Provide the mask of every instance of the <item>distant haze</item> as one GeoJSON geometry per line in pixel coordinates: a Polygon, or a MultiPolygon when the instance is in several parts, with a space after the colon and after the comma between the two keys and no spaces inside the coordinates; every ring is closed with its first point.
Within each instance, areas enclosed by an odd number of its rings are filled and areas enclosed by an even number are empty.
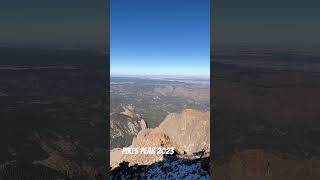
{"type": "Polygon", "coordinates": [[[157,79],[184,79],[184,80],[188,79],[192,80],[196,79],[203,80],[209,80],[210,76],[208,75],[123,75],[120,74],[116,75],[111,75],[111,77],[133,77],[140,78],[157,79]]]}

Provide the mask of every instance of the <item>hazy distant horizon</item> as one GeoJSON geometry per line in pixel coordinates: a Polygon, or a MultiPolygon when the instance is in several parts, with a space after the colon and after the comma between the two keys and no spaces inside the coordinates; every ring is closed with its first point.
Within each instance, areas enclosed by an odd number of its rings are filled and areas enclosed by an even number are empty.
{"type": "Polygon", "coordinates": [[[180,64],[176,64],[175,67],[171,67],[169,63],[166,68],[166,65],[167,64],[161,64],[162,68],[156,65],[154,67],[141,65],[140,67],[131,67],[123,66],[125,67],[118,66],[120,67],[113,68],[112,63],[111,66],[110,71],[110,75],[131,76],[206,76],[210,77],[210,63],[208,58],[208,63],[207,67],[200,67],[202,68],[196,67],[195,68],[189,67],[183,67],[183,64],[179,65],[180,64]]]}
{"type": "Polygon", "coordinates": [[[158,75],[154,74],[148,74],[150,75],[146,74],[110,74],[110,77],[142,77],[159,78],[192,78],[209,79],[210,77],[209,73],[208,75],[192,75],[188,74],[182,75],[175,75],[171,74],[173,75],[157,74],[158,75]]]}

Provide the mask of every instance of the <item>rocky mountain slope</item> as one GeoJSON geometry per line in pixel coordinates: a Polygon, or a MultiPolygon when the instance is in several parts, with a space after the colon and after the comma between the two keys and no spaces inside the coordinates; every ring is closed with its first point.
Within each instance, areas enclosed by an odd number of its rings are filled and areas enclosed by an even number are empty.
{"type": "Polygon", "coordinates": [[[213,64],[214,69],[212,78],[215,84],[212,90],[212,96],[215,101],[213,110],[215,111],[214,117],[218,120],[214,121],[213,150],[215,179],[230,180],[236,180],[293,179],[319,179],[318,168],[318,160],[320,156],[319,149],[320,125],[319,121],[320,113],[317,109],[320,101],[319,91],[320,83],[319,68],[315,68],[315,64],[320,64],[315,59],[308,61],[308,57],[295,56],[293,52],[278,56],[276,52],[269,51],[265,56],[249,49],[241,52],[245,55],[237,54],[231,56],[227,54],[216,58],[213,64]]]}
{"type": "Polygon", "coordinates": [[[210,90],[208,87],[208,85],[202,85],[198,84],[194,85],[188,84],[190,85],[174,85],[158,86],[154,87],[151,93],[154,95],[163,96],[177,96],[192,99],[196,101],[208,101],[210,96],[210,90]]]}
{"type": "Polygon", "coordinates": [[[209,151],[210,147],[210,112],[204,112],[196,111],[191,109],[187,109],[179,113],[172,113],[167,116],[164,121],[160,124],[159,128],[161,132],[162,132],[170,138],[175,145],[175,150],[180,154],[191,154],[202,151],[209,151]]]}
{"type": "Polygon", "coordinates": [[[137,135],[141,130],[146,128],[147,126],[144,120],[140,115],[136,113],[133,106],[131,105],[127,105],[129,106],[122,106],[123,110],[123,111],[119,113],[115,112],[111,113],[110,116],[110,147],[113,148],[117,148],[121,147],[128,146],[130,145],[133,139],[133,137],[137,135]]]}
{"type": "Polygon", "coordinates": [[[291,159],[287,159],[281,158],[265,151],[256,149],[257,150],[248,150],[241,152],[236,153],[231,160],[227,162],[222,165],[218,165],[214,167],[214,179],[225,180],[318,180],[320,177],[320,160],[309,159],[299,160],[291,159]]]}
{"type": "MultiPolygon", "coordinates": [[[[187,109],[179,113],[173,113],[168,115],[158,128],[148,128],[140,131],[137,136],[133,140],[131,147],[132,148],[157,147],[162,148],[160,147],[166,148],[173,147],[176,153],[181,154],[193,155],[194,153],[203,152],[209,152],[210,142],[210,122],[209,120],[210,116],[209,112],[204,112],[196,111],[191,109],[187,109]]],[[[133,165],[137,164],[142,165],[149,165],[156,162],[163,160],[164,155],[160,154],[145,155],[143,154],[122,154],[122,148],[114,149],[110,153],[111,161],[110,167],[114,167],[124,161],[129,162],[129,165],[133,165]]]]}
{"type": "Polygon", "coordinates": [[[105,128],[107,124],[105,117],[107,105],[105,101],[106,93],[105,82],[104,55],[96,52],[84,52],[76,50],[32,49],[8,48],[0,48],[0,118],[0,179],[59,179],[63,178],[68,179],[99,179],[104,172],[105,144],[105,128]]]}

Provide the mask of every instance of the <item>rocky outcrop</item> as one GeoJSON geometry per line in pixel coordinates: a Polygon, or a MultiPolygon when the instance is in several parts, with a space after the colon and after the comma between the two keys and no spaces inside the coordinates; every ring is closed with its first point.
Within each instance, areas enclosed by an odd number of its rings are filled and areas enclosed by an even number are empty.
{"type": "Polygon", "coordinates": [[[61,172],[67,176],[70,177],[78,176],[80,174],[78,173],[84,172],[81,166],[80,166],[76,163],[62,156],[57,153],[51,153],[47,159],[39,161],[34,161],[33,164],[39,164],[54,170],[61,172]]]}
{"type": "Polygon", "coordinates": [[[183,154],[181,153],[191,154],[196,153],[202,151],[209,151],[210,147],[210,112],[204,112],[196,111],[191,109],[187,109],[180,113],[172,113],[168,115],[164,121],[160,124],[159,129],[165,134],[171,138],[172,142],[174,142],[176,146],[175,148],[178,153],[183,154]]]}
{"type": "Polygon", "coordinates": [[[123,160],[124,162],[124,155],[122,153],[122,148],[115,148],[111,150],[110,153],[110,167],[114,168],[118,166],[123,160]]]}
{"type": "Polygon", "coordinates": [[[130,104],[125,106],[124,105],[120,106],[122,107],[124,111],[119,114],[123,114],[132,118],[134,118],[136,115],[134,111],[134,106],[130,104]]]}
{"type": "MultiPolygon", "coordinates": [[[[133,138],[132,144],[129,148],[140,148],[138,149],[149,147],[164,148],[168,148],[173,147],[176,153],[181,154],[192,155],[199,152],[209,151],[210,143],[210,116],[209,112],[202,112],[194,110],[188,109],[180,113],[173,113],[168,115],[159,127],[152,129],[148,128],[140,131],[137,136],[133,138]]],[[[114,149],[110,152],[111,162],[110,166],[114,168],[120,163],[124,161],[128,162],[130,167],[135,164],[142,165],[149,165],[159,161],[163,161],[164,155],[162,154],[123,154],[122,149],[118,148],[119,149],[114,149]]]]}
{"type": "Polygon", "coordinates": [[[214,166],[214,179],[225,180],[303,180],[316,180],[320,179],[320,160],[297,160],[280,158],[270,153],[268,153],[262,150],[247,150],[247,151],[236,153],[229,162],[227,162],[222,165],[214,166]]]}
{"type": "Polygon", "coordinates": [[[32,166],[38,166],[45,167],[54,171],[58,172],[63,175],[70,178],[83,177],[90,177],[90,179],[96,179],[95,177],[98,173],[97,169],[93,167],[84,161],[81,162],[76,160],[76,156],[81,153],[85,154],[87,158],[92,158],[90,154],[80,145],[78,141],[74,142],[67,138],[64,139],[53,131],[46,132],[52,134],[50,135],[56,134],[55,138],[49,137],[45,135],[41,134],[35,131],[33,135],[30,139],[34,142],[37,143],[46,154],[47,157],[45,159],[37,160],[32,161],[32,166]]]}
{"type": "MultiPolygon", "coordinates": [[[[159,128],[155,128],[157,129],[147,129],[140,131],[138,135],[133,140],[132,145],[128,148],[139,148],[139,151],[141,148],[154,147],[174,147],[168,136],[161,132],[159,128]]],[[[112,167],[116,167],[119,163],[124,161],[129,162],[130,166],[135,164],[144,165],[149,165],[155,162],[157,162],[163,160],[163,155],[161,154],[123,154],[121,148],[117,148],[112,150],[110,156],[111,162],[110,166],[112,167]]]]}
{"type": "Polygon", "coordinates": [[[110,116],[110,124],[111,130],[110,128],[111,146],[112,148],[116,148],[121,147],[128,146],[131,144],[133,137],[137,135],[140,131],[147,128],[146,122],[144,120],[141,116],[135,112],[134,106],[129,104],[130,105],[122,105],[123,112],[117,113],[111,113],[110,116]]]}

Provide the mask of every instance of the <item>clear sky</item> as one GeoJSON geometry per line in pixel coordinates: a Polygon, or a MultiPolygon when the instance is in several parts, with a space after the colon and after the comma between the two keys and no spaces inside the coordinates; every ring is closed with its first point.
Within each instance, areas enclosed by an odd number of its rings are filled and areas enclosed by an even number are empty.
{"type": "Polygon", "coordinates": [[[110,0],[110,47],[111,75],[205,75],[209,75],[210,69],[210,0],[110,0]]]}

